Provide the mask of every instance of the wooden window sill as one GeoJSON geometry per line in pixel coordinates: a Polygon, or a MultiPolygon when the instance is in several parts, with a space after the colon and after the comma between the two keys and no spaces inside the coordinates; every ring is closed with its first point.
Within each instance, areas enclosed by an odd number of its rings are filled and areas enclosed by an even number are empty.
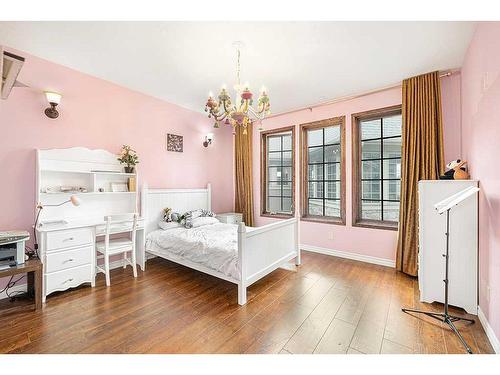
{"type": "Polygon", "coordinates": [[[392,222],[386,222],[373,220],[360,220],[355,222],[351,225],[354,227],[359,227],[372,229],[389,230],[394,231],[398,231],[398,223],[392,222]]]}
{"type": "Polygon", "coordinates": [[[261,215],[259,216],[263,217],[279,219],[289,219],[294,217],[294,214],[275,214],[265,213],[261,213],[261,215]]]}
{"type": "Polygon", "coordinates": [[[346,225],[345,221],[340,218],[330,218],[319,216],[304,216],[300,218],[301,221],[312,222],[326,224],[341,225],[345,226],[346,225]]]}

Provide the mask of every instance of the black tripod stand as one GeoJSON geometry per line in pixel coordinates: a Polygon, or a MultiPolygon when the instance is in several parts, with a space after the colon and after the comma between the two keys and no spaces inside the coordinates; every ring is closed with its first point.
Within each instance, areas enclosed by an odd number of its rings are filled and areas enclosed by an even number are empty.
{"type": "Polygon", "coordinates": [[[446,212],[446,253],[442,255],[445,259],[446,268],[445,269],[445,279],[443,280],[445,285],[445,292],[444,313],[439,313],[412,309],[402,308],[402,311],[406,313],[417,313],[426,315],[443,322],[447,324],[454,332],[458,337],[469,354],[473,354],[471,349],[463,337],[455,326],[453,322],[462,320],[469,322],[473,325],[474,320],[469,319],[461,317],[454,316],[449,314],[448,308],[449,306],[448,302],[448,298],[449,256],[449,221],[450,207],[446,212]]]}

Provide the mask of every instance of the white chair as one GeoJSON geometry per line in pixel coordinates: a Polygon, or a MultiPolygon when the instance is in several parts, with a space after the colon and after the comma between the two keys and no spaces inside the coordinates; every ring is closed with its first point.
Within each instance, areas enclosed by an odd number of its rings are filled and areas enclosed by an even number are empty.
{"type": "Polygon", "coordinates": [[[104,258],[104,268],[96,264],[96,273],[101,272],[105,274],[106,281],[106,285],[110,287],[110,257],[119,254],[123,254],[122,263],[124,270],[128,262],[132,267],[134,277],[137,277],[136,258],[136,236],[137,222],[138,216],[136,212],[131,214],[111,215],[105,217],[106,226],[105,229],[104,241],[100,241],[96,242],[96,250],[98,254],[97,259],[104,258]],[[110,235],[118,233],[131,233],[130,238],[124,238],[110,239],[110,235]],[[130,258],[126,258],[129,251],[131,254],[130,258]]]}

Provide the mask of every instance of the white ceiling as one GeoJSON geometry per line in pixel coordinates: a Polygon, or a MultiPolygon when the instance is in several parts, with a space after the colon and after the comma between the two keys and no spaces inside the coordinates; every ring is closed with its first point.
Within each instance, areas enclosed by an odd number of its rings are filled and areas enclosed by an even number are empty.
{"type": "Polygon", "coordinates": [[[197,111],[203,111],[207,93],[211,90],[217,92],[223,82],[231,88],[235,80],[235,51],[231,43],[238,39],[246,43],[241,58],[243,82],[248,81],[255,92],[263,85],[267,86],[271,101],[272,111],[276,113],[393,84],[407,77],[431,71],[460,67],[474,29],[472,22],[194,22],[0,22],[0,44],[15,48],[197,111]]]}

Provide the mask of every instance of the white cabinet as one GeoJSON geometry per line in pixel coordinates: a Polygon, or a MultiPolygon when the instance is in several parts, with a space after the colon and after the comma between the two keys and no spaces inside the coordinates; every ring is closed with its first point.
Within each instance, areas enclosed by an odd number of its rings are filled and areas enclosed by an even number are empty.
{"type": "Polygon", "coordinates": [[[217,214],[216,217],[220,222],[224,223],[233,224],[237,224],[243,221],[242,214],[240,213],[220,213],[222,214],[217,214]]]}
{"type": "MultiPolygon", "coordinates": [[[[439,215],[433,206],[442,200],[471,186],[478,187],[478,182],[470,180],[439,180],[435,181],[419,181],[419,197],[419,269],[418,273],[420,294],[420,301],[431,303],[435,301],[443,303],[444,297],[445,259],[443,255],[446,249],[446,213],[439,215]]],[[[478,285],[478,209],[477,196],[473,196],[451,209],[450,214],[449,294],[449,304],[463,308],[469,313],[477,315],[478,297],[477,293],[478,285]]]]}

